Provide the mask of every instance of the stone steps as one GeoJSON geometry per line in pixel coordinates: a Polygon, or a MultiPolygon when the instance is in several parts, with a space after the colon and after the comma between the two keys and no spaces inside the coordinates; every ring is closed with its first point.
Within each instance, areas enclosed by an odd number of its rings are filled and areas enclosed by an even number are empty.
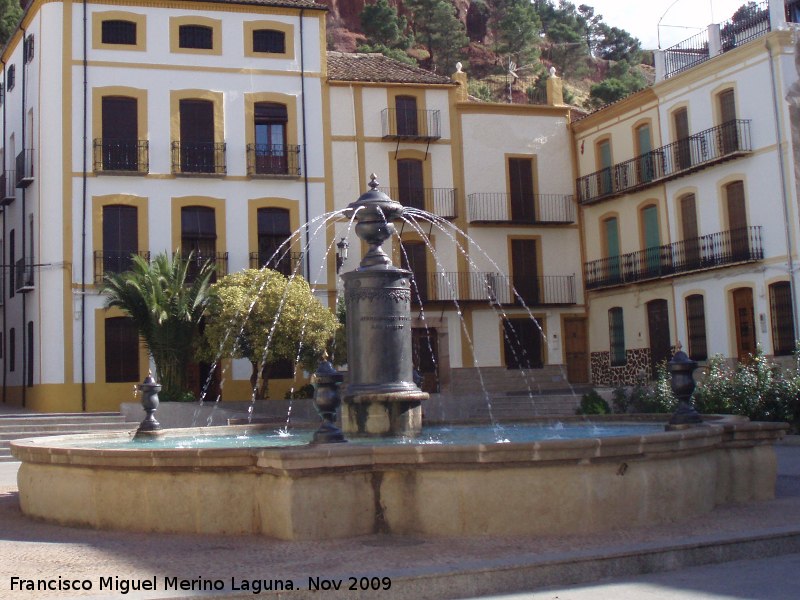
{"type": "Polygon", "coordinates": [[[514,419],[522,419],[535,417],[560,416],[573,416],[580,403],[580,395],[566,394],[555,394],[551,395],[529,395],[501,396],[491,399],[491,410],[487,404],[476,408],[470,413],[470,418],[479,419],[488,419],[491,415],[495,420],[514,419]]]}
{"type": "Polygon", "coordinates": [[[14,413],[0,415],[0,462],[14,461],[10,448],[10,442],[17,439],[79,433],[87,433],[97,431],[108,431],[131,430],[138,426],[137,422],[127,421],[122,414],[110,413],[14,413]]]}

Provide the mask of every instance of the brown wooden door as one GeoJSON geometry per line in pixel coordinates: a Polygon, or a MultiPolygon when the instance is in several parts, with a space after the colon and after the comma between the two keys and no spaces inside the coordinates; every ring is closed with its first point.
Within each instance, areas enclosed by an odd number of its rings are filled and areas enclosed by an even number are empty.
{"type": "Polygon", "coordinates": [[[137,102],[135,98],[112,96],[104,96],[102,100],[102,170],[138,171],[138,117],[137,102]]]}
{"type": "Polygon", "coordinates": [[[736,181],[726,185],[726,200],[728,217],[729,237],[729,247],[730,257],[735,261],[749,259],[749,236],[745,202],[744,189],[742,181],[736,181]]]}
{"type": "Polygon", "coordinates": [[[535,321],[529,317],[504,319],[503,324],[505,365],[510,369],[522,369],[539,368],[543,367],[542,346],[542,333],[535,321]]]}
{"type": "Polygon", "coordinates": [[[412,303],[424,302],[429,300],[428,289],[427,256],[427,250],[425,242],[403,242],[403,248],[401,260],[402,268],[412,271],[413,276],[412,283],[412,295],[411,299],[412,303]]]}
{"type": "MultiPolygon", "coordinates": [[[[539,285],[536,240],[526,239],[511,239],[512,267],[512,282],[514,287],[524,303],[529,306],[539,304],[540,300],[539,293],[539,285]]],[[[519,304],[519,298],[515,297],[515,301],[519,304]]]]}
{"type": "Polygon", "coordinates": [[[415,96],[398,96],[395,98],[397,135],[411,137],[415,137],[419,135],[417,104],[415,96]]]}
{"type": "Polygon", "coordinates": [[[533,170],[532,159],[522,158],[508,158],[510,185],[511,221],[527,223],[535,222],[533,170]]]}
{"type": "Polygon", "coordinates": [[[567,378],[570,383],[584,383],[589,382],[587,331],[585,318],[569,318],[564,320],[564,336],[565,352],[567,367],[567,378]]]}
{"type": "Polygon", "coordinates": [[[412,333],[412,359],[414,368],[422,378],[421,388],[423,392],[434,393],[439,393],[439,372],[438,341],[437,330],[433,328],[413,328],[412,333]]]}
{"type": "Polygon", "coordinates": [[[405,206],[425,210],[425,203],[423,179],[423,165],[422,161],[414,159],[402,159],[397,161],[398,187],[398,198],[395,199],[405,206]]]}
{"type": "Polygon", "coordinates": [[[671,349],[668,313],[668,301],[661,299],[647,302],[648,326],[652,364],[652,377],[656,377],[658,364],[671,358],[671,349]]]}
{"type": "Polygon", "coordinates": [[[720,113],[721,125],[719,135],[719,141],[721,153],[726,154],[733,152],[738,148],[738,133],[736,119],[736,111],[734,91],[731,88],[720,93],[718,97],[720,113]]]}
{"type": "Polygon", "coordinates": [[[687,194],[680,198],[681,220],[683,247],[683,257],[684,264],[691,268],[699,268],[700,264],[700,248],[696,209],[696,202],[694,194],[687,194]]]}
{"type": "Polygon", "coordinates": [[[684,108],[675,112],[673,116],[675,132],[677,143],[674,147],[675,149],[675,160],[678,169],[685,169],[691,166],[691,151],[688,118],[688,111],[684,108]]]}
{"type": "Polygon", "coordinates": [[[211,101],[187,99],[179,101],[180,125],[181,171],[211,173],[215,172],[214,125],[214,107],[211,101]]]}
{"type": "Polygon", "coordinates": [[[733,304],[735,325],[737,346],[737,356],[740,361],[746,361],[756,352],[756,338],[755,329],[754,308],[752,292],[751,288],[738,288],[733,291],[733,304]]]}

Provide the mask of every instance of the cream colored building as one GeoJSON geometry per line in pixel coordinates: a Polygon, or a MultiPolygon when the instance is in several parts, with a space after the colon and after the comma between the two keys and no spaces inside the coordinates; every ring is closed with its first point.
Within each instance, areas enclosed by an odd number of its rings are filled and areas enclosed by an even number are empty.
{"type": "Polygon", "coordinates": [[[640,373],[652,374],[656,363],[670,356],[677,341],[695,359],[702,361],[715,354],[743,360],[759,346],[769,355],[786,356],[794,350],[798,296],[796,277],[799,227],[797,182],[795,172],[797,114],[793,108],[797,91],[795,25],[786,23],[783,2],[772,0],[743,22],[726,21],[657,55],[657,80],[654,86],[576,122],[573,127],[579,176],[576,183],[581,213],[585,257],[584,274],[590,310],[592,381],[604,384],[632,383],[640,373]]]}
{"type": "MultiPolygon", "coordinates": [[[[417,275],[413,347],[426,389],[452,393],[489,391],[531,389],[544,383],[587,380],[586,346],[565,343],[568,336],[586,340],[569,137],[570,113],[552,89],[550,106],[528,107],[475,103],[466,97],[466,75],[438,76],[374,55],[345,55],[325,52],[325,8],[309,0],[253,0],[187,3],[178,1],[101,3],[35,2],[29,3],[20,27],[3,51],[3,238],[2,401],[41,411],[115,410],[148,371],[148,361],[134,330],[120,312],[105,311],[98,285],[104,272],[125,270],[132,254],[187,252],[216,261],[219,275],[268,262],[275,248],[301,226],[356,200],[374,171],[389,194],[409,206],[427,210],[441,220],[434,224],[420,217],[399,227],[403,244],[393,243],[394,259],[417,275]]],[[[342,218],[330,228],[315,226],[294,236],[290,254],[270,266],[307,277],[321,300],[333,307],[337,293],[337,268],[356,268],[358,242],[342,218]],[[338,265],[336,245],[343,238],[350,240],[351,258],[338,265]]],[[[225,360],[216,369],[197,363],[190,372],[195,393],[208,399],[249,400],[249,363],[225,360]]],[[[271,396],[281,398],[292,385],[292,364],[270,381],[271,396]]]]}

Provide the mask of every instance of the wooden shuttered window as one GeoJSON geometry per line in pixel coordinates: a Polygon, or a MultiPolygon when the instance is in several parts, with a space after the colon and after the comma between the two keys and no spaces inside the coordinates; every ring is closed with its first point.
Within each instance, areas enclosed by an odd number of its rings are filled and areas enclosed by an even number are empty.
{"type": "Polygon", "coordinates": [[[535,219],[535,204],[533,170],[533,160],[529,158],[508,158],[508,165],[510,188],[510,198],[512,221],[527,223],[532,223],[535,219]]]}
{"type": "Polygon", "coordinates": [[[704,303],[704,299],[702,295],[698,294],[694,294],[687,297],[685,301],[688,339],[688,354],[692,360],[700,361],[708,359],[706,332],[706,325],[704,303]]]}
{"type": "Polygon", "coordinates": [[[794,327],[794,321],[791,291],[791,284],[787,281],[775,283],[769,286],[769,295],[772,326],[773,355],[791,355],[795,350],[794,327]]]}
{"type": "Polygon", "coordinates": [[[106,382],[111,383],[139,381],[139,334],[133,320],[127,317],[113,317],[105,320],[105,360],[106,382]]]}

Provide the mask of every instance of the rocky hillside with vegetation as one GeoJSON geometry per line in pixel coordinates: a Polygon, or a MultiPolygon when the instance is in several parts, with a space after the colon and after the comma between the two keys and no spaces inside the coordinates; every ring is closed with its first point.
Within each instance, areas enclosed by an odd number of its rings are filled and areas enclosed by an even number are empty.
{"type": "Polygon", "coordinates": [[[348,52],[378,52],[444,74],[453,73],[456,62],[463,62],[470,76],[470,94],[484,100],[523,102],[540,102],[551,65],[565,81],[566,100],[577,107],[590,108],[614,101],[646,86],[652,79],[652,53],[643,51],[639,41],[624,30],[606,23],[591,5],[551,0],[317,0],[328,4],[328,48],[348,52]]]}

